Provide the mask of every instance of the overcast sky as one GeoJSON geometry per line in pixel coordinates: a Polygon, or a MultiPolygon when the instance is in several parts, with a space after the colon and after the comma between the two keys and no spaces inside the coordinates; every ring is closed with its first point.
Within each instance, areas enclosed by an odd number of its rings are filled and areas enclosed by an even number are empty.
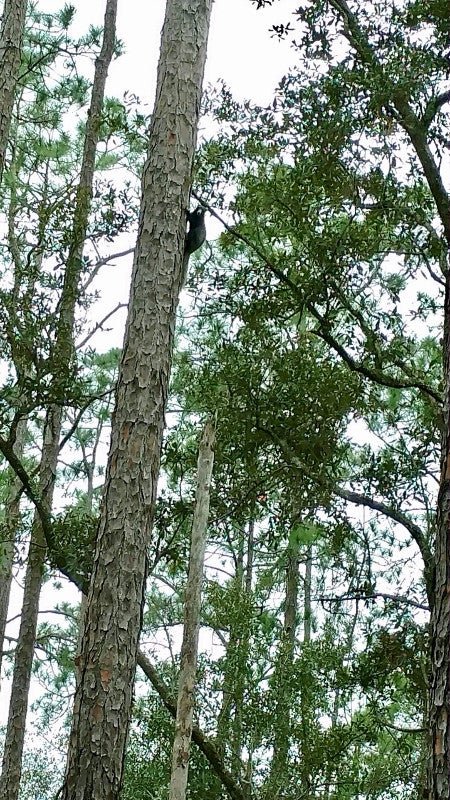
{"type": "MultiPolygon", "coordinates": [[[[259,103],[267,102],[272,96],[274,87],[290,65],[295,64],[295,53],[288,44],[270,35],[269,28],[275,23],[292,21],[293,0],[277,0],[273,6],[257,11],[255,5],[248,0],[214,0],[205,79],[206,83],[224,79],[238,98],[250,98],[259,103]]],[[[156,80],[156,70],[165,4],[165,0],[119,0],[118,7],[117,34],[125,46],[125,54],[114,62],[109,72],[107,91],[119,97],[125,90],[134,92],[147,102],[152,102],[156,80]]],[[[81,34],[90,24],[102,26],[106,0],[77,0],[74,4],[76,8],[76,22],[73,30],[81,34]]],[[[44,11],[54,11],[62,6],[62,0],[39,0],[38,7],[44,11]]]]}

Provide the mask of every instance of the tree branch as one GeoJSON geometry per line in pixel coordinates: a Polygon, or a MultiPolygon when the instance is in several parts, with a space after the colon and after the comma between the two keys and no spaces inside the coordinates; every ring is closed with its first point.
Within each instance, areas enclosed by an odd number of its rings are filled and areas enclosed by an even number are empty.
{"type": "Polygon", "coordinates": [[[415,608],[429,612],[430,610],[429,606],[410,599],[406,597],[378,592],[369,594],[361,593],[351,594],[347,594],[340,596],[319,596],[312,598],[314,602],[319,602],[324,603],[331,602],[335,603],[349,600],[353,600],[357,601],[362,600],[364,601],[379,598],[386,599],[401,604],[409,605],[415,608]]]}
{"type": "Polygon", "coordinates": [[[72,574],[58,548],[54,534],[51,516],[47,511],[42,501],[33,485],[30,477],[19,458],[15,454],[9,442],[0,436],[0,450],[21,482],[25,493],[35,508],[39,518],[46,544],[56,566],[60,572],[72,582],[76,584],[79,589],[86,590],[86,587],[81,586],[79,580],[72,574]]]}
{"type": "Polygon", "coordinates": [[[231,226],[210,206],[202,200],[196,193],[192,192],[193,196],[219,221],[228,232],[248,246],[250,250],[254,252],[266,266],[284,285],[288,286],[301,305],[306,307],[309,312],[320,324],[320,328],[310,332],[324,341],[338,354],[351,370],[382,386],[401,389],[416,389],[430,397],[442,407],[442,397],[426,384],[418,380],[405,381],[386,374],[382,371],[371,368],[357,362],[331,334],[326,328],[326,324],[323,318],[312,303],[307,302],[300,287],[280,269],[271,263],[263,251],[258,247],[246,236],[238,232],[231,226]]]}
{"type": "Polygon", "coordinates": [[[440,106],[450,100],[450,90],[439,95],[428,103],[422,120],[415,114],[404,91],[396,86],[386,73],[377,58],[373,48],[370,44],[366,33],[360,25],[356,16],[349,8],[345,0],[329,0],[343,21],[344,27],[344,34],[359,55],[362,62],[381,73],[393,106],[397,112],[396,118],[398,122],[408,135],[421,165],[431,193],[434,199],[447,241],[450,246],[450,198],[446,190],[439,171],[428,144],[426,134],[430,123],[440,106]],[[429,122],[427,112],[431,117],[429,122]]]}
{"type": "Polygon", "coordinates": [[[306,475],[323,486],[328,486],[334,494],[349,502],[370,508],[382,514],[405,528],[410,534],[417,546],[424,562],[424,574],[427,597],[431,607],[432,587],[432,580],[434,564],[434,558],[425,536],[421,528],[403,512],[385,503],[343,488],[336,483],[332,483],[311,475],[305,465],[298,457],[287,442],[279,437],[271,430],[263,429],[280,448],[286,460],[294,465],[306,475]]]}
{"type": "Polygon", "coordinates": [[[434,559],[431,549],[421,528],[415,523],[403,512],[385,503],[346,489],[335,484],[332,490],[340,497],[354,504],[364,506],[381,513],[404,527],[410,534],[413,540],[416,544],[421,554],[424,563],[427,586],[427,592],[432,589],[428,584],[428,577],[433,567],[434,559]]]}
{"type": "Polygon", "coordinates": [[[430,99],[426,106],[425,110],[420,121],[423,127],[427,129],[442,106],[450,101],[450,89],[430,99]]]}
{"type": "Polygon", "coordinates": [[[89,340],[98,330],[102,329],[105,322],[117,312],[117,311],[127,307],[127,303],[118,303],[114,309],[109,312],[98,322],[95,325],[86,335],[81,341],[77,343],[76,348],[77,350],[83,347],[89,340]]]}

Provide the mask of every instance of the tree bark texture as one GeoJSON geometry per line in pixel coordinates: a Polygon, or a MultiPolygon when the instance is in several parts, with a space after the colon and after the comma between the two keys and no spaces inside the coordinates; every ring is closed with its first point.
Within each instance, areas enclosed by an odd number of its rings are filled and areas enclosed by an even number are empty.
{"type": "MultiPolygon", "coordinates": [[[[2,529],[0,546],[1,550],[0,565],[0,671],[4,646],[4,640],[13,572],[15,541],[20,518],[20,512],[21,482],[11,469],[9,473],[9,482],[8,495],[5,503],[4,520],[2,529]]],[[[27,427],[27,421],[23,419],[18,422],[16,433],[16,439],[13,450],[17,457],[21,458],[23,452],[27,427]]]]}
{"type": "MultiPolygon", "coordinates": [[[[46,551],[46,543],[39,514],[35,513],[33,522],[25,576],[24,591],[18,642],[15,655],[14,668],[0,782],[0,800],[17,800],[19,794],[28,700],[39,607],[39,602],[46,551]]],[[[46,420],[39,478],[39,491],[43,507],[49,514],[52,506],[55,470],[58,452],[61,411],[59,408],[59,417],[52,416],[51,420],[46,420]]]]}
{"type": "Polygon", "coordinates": [[[192,529],[188,574],[184,602],[184,622],[180,666],[177,709],[173,747],[171,775],[169,790],[169,800],[185,800],[186,792],[193,719],[201,603],[201,594],[210,500],[210,488],[214,457],[214,426],[209,420],[205,426],[199,448],[197,471],[196,499],[192,529]]]}
{"type": "Polygon", "coordinates": [[[446,282],[444,331],[444,423],[442,440],[441,475],[438,501],[436,535],[434,588],[430,627],[431,637],[431,671],[429,695],[430,748],[428,772],[428,792],[429,800],[449,800],[450,796],[450,272],[448,272],[446,282]]]}
{"type": "MultiPolygon", "coordinates": [[[[61,306],[54,357],[57,370],[51,379],[56,389],[60,382],[64,382],[69,373],[73,350],[73,328],[82,260],[82,252],[87,228],[95,163],[95,156],[107,73],[114,49],[117,0],[107,0],[105,15],[103,44],[96,63],[90,107],[87,120],[79,186],[77,190],[71,239],[61,300],[61,306]]],[[[41,586],[46,554],[46,543],[39,514],[35,514],[33,525],[27,565],[19,640],[16,655],[0,786],[0,800],[18,800],[29,688],[34,651],[41,586]]],[[[50,514],[52,506],[62,420],[62,405],[52,405],[47,410],[44,428],[44,438],[39,477],[39,494],[45,513],[50,514]]]]}
{"type": "Polygon", "coordinates": [[[27,0],[5,0],[0,33],[0,183],[2,179],[14,102],[14,97],[20,66],[27,4],[27,0]]]}
{"type": "Polygon", "coordinates": [[[128,319],[116,393],[116,405],[112,425],[111,444],[80,658],[80,679],[76,693],[65,780],[61,796],[63,800],[116,800],[120,794],[145,587],[146,557],[156,493],[178,297],[180,289],[188,201],[195,146],[212,0],[168,0],[162,36],[155,105],[150,130],[148,156],[144,169],[138,237],[134,261],[128,319]]]}

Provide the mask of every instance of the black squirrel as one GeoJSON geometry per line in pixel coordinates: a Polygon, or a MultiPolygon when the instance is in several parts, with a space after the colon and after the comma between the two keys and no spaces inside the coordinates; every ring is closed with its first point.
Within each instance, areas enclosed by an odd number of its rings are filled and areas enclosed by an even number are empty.
{"type": "Polygon", "coordinates": [[[194,211],[188,213],[188,220],[189,228],[186,235],[185,244],[184,255],[188,257],[194,252],[201,247],[206,238],[206,230],[204,217],[207,210],[201,207],[197,207],[194,211]]]}
{"type": "Polygon", "coordinates": [[[182,271],[182,287],[186,280],[189,256],[202,246],[206,238],[206,229],[204,217],[207,210],[199,206],[192,212],[187,211],[187,219],[189,227],[185,238],[185,242],[182,271]]]}

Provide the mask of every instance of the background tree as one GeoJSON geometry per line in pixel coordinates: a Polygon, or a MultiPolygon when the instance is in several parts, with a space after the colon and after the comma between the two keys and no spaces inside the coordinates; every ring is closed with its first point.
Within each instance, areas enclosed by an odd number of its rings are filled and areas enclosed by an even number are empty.
{"type": "Polygon", "coordinates": [[[0,72],[1,76],[0,91],[0,183],[2,178],[14,104],[16,86],[18,81],[21,62],[21,54],[24,31],[27,4],[26,0],[5,0],[0,31],[0,72]]]}

